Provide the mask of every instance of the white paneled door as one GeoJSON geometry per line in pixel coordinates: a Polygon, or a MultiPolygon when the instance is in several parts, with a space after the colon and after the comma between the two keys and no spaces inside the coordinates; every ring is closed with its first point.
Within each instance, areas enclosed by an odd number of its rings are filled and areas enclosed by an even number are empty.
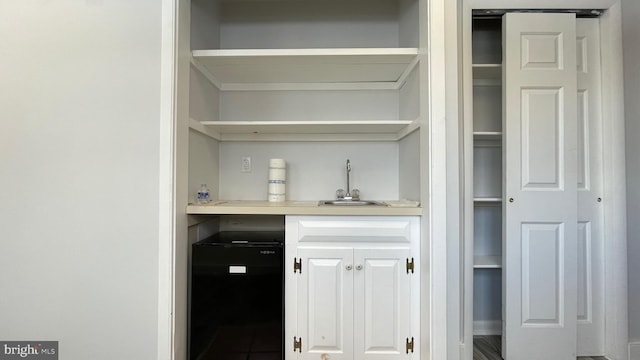
{"type": "Polygon", "coordinates": [[[602,197],[603,193],[602,142],[601,88],[599,19],[577,19],[577,47],[576,58],[577,62],[578,104],[578,189],[578,264],[577,307],[578,327],[577,350],[579,356],[596,356],[605,354],[604,337],[604,264],[603,215],[602,197]]]}
{"type": "Polygon", "coordinates": [[[505,166],[503,260],[504,267],[503,286],[504,305],[503,358],[511,360],[537,360],[544,359],[567,360],[576,358],[577,280],[577,109],[576,50],[576,20],[574,14],[538,14],[510,13],[503,18],[503,44],[504,78],[503,95],[504,162],[505,166]]]}
{"type": "Polygon", "coordinates": [[[411,294],[410,285],[413,274],[407,269],[407,261],[411,259],[409,248],[328,248],[298,248],[298,255],[301,259],[302,271],[298,280],[299,299],[298,304],[298,336],[303,340],[297,359],[318,359],[381,360],[412,359],[413,352],[407,350],[407,340],[411,341],[411,294]]]}
{"type": "Polygon", "coordinates": [[[298,307],[298,335],[302,340],[301,350],[298,359],[322,359],[353,360],[353,250],[348,248],[298,248],[298,254],[302,262],[302,271],[298,283],[299,296],[298,307]]]}
{"type": "Polygon", "coordinates": [[[354,298],[355,302],[354,311],[354,351],[356,360],[384,360],[407,359],[406,342],[407,338],[411,338],[410,312],[411,306],[410,279],[406,266],[406,260],[410,258],[410,249],[355,249],[354,254],[354,298]]]}

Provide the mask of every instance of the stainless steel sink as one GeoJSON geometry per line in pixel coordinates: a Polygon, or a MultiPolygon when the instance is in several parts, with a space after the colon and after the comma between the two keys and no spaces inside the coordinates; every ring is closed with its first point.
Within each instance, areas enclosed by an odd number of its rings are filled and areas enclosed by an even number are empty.
{"type": "Polygon", "coordinates": [[[388,205],[377,201],[361,200],[359,199],[360,195],[359,189],[350,189],[350,180],[351,164],[349,159],[347,159],[346,164],[346,192],[340,188],[336,192],[336,200],[323,200],[319,201],[318,205],[321,206],[388,206],[388,205]]]}
{"type": "Polygon", "coordinates": [[[319,203],[320,206],[324,205],[335,206],[387,206],[386,204],[379,202],[375,201],[361,200],[321,200],[319,203]]]}

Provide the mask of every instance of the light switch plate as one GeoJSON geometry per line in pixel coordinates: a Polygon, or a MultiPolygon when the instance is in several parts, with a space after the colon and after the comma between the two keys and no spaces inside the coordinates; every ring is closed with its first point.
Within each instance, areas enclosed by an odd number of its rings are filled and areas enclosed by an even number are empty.
{"type": "Polygon", "coordinates": [[[243,156],[241,160],[241,172],[251,172],[251,157],[247,156],[243,156]]]}

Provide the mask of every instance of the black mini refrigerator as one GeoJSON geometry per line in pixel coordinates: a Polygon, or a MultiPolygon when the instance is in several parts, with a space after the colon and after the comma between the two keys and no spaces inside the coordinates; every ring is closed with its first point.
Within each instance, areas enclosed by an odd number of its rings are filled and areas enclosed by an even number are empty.
{"type": "Polygon", "coordinates": [[[189,350],[191,360],[283,360],[284,279],[283,275],[284,247],[284,232],[221,232],[213,236],[193,244],[192,249],[189,350]]]}

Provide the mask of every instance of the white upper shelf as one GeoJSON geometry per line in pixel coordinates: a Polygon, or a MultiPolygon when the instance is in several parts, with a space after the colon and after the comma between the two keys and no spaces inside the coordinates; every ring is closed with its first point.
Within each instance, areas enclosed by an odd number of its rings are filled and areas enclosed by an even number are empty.
{"type": "Polygon", "coordinates": [[[418,48],[341,48],[337,49],[237,49],[215,50],[194,50],[192,54],[194,66],[198,69],[221,90],[266,90],[295,88],[306,85],[317,89],[330,88],[365,88],[398,89],[416,64],[418,52],[418,48]]]}
{"type": "Polygon", "coordinates": [[[374,121],[201,121],[202,125],[209,126],[220,133],[227,134],[252,133],[288,134],[311,133],[335,133],[335,132],[348,134],[359,133],[367,133],[371,134],[380,133],[396,133],[410,125],[413,121],[379,121],[374,121]]]}
{"type": "Polygon", "coordinates": [[[224,141],[398,141],[419,128],[418,120],[398,120],[384,121],[378,120],[366,121],[353,121],[349,120],[341,121],[198,121],[190,119],[190,127],[217,140],[224,141]]]}

